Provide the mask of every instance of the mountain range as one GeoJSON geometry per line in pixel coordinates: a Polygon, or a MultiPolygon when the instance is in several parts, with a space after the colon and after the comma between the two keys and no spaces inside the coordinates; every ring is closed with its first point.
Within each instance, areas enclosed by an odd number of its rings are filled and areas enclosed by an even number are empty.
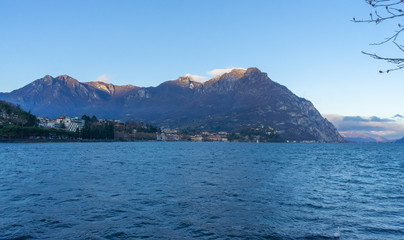
{"type": "Polygon", "coordinates": [[[81,82],[64,74],[54,78],[48,75],[10,93],[0,93],[0,99],[20,105],[22,109],[30,110],[34,114],[54,118],[63,115],[71,116],[94,115],[100,118],[122,120],[131,120],[142,121],[163,126],[187,129],[204,129],[212,131],[227,131],[259,126],[272,126],[285,140],[333,142],[343,142],[344,139],[327,119],[323,118],[310,101],[297,96],[285,87],[271,80],[267,75],[256,68],[248,68],[247,70],[239,69],[234,69],[230,72],[215,77],[203,83],[194,81],[191,76],[184,76],[172,81],[167,81],[156,87],[140,87],[129,85],[119,86],[102,82],[81,82]]]}
{"type": "Polygon", "coordinates": [[[365,132],[340,132],[340,134],[344,137],[346,141],[350,142],[361,143],[376,143],[391,142],[391,141],[381,136],[365,132]]]}

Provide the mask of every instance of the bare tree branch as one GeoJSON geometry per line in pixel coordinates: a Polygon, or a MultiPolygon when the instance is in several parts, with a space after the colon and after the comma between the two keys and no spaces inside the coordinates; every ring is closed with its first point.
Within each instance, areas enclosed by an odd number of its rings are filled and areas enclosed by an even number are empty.
{"type": "MultiPolygon", "coordinates": [[[[364,0],[369,5],[375,10],[369,14],[370,18],[359,20],[353,17],[353,22],[358,23],[370,23],[381,24],[379,23],[395,20],[404,20],[404,0],[364,0]]],[[[404,26],[399,23],[397,25],[397,29],[394,34],[386,38],[382,41],[375,43],[370,45],[380,45],[385,44],[389,42],[393,43],[400,51],[404,52],[404,47],[397,42],[400,35],[404,30],[404,26]]],[[[381,57],[380,55],[363,52],[362,53],[379,60],[383,60],[396,65],[396,67],[386,71],[387,73],[391,71],[402,69],[404,68],[404,58],[395,58],[381,57]]],[[[382,73],[384,71],[378,71],[382,73]]]]}

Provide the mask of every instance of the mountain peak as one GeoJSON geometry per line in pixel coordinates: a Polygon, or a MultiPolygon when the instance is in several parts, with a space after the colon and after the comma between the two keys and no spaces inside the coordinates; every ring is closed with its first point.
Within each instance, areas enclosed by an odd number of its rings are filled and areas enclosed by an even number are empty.
{"type": "Polygon", "coordinates": [[[220,79],[236,80],[241,78],[247,75],[249,75],[262,74],[262,73],[259,69],[255,67],[250,67],[252,68],[244,69],[238,69],[236,68],[231,70],[230,72],[219,75],[211,79],[216,81],[220,79]]]}
{"type": "Polygon", "coordinates": [[[261,73],[262,73],[259,69],[255,67],[250,67],[252,68],[248,68],[245,72],[245,74],[261,73]]]}
{"type": "Polygon", "coordinates": [[[59,75],[55,78],[66,78],[71,77],[65,74],[61,74],[63,75],[59,75]]]}
{"type": "Polygon", "coordinates": [[[239,79],[243,77],[246,71],[247,70],[241,69],[232,69],[230,72],[219,75],[216,76],[208,81],[206,82],[212,83],[216,82],[220,80],[230,80],[230,81],[239,79]]]}
{"type": "Polygon", "coordinates": [[[193,81],[191,76],[188,74],[187,74],[183,76],[178,78],[177,81],[181,83],[185,83],[187,84],[193,81]]]}
{"type": "Polygon", "coordinates": [[[67,75],[60,75],[55,78],[55,79],[59,80],[63,80],[67,81],[71,80],[75,80],[75,79],[67,75]]]}
{"type": "Polygon", "coordinates": [[[91,81],[93,82],[88,82],[82,83],[88,86],[90,86],[96,89],[106,92],[111,95],[118,94],[120,94],[128,92],[134,89],[138,88],[138,87],[131,85],[122,85],[122,86],[104,82],[100,81],[91,81]]]}
{"type": "Polygon", "coordinates": [[[219,77],[219,78],[223,76],[227,77],[240,78],[244,76],[244,75],[255,74],[260,74],[262,73],[259,69],[255,67],[250,67],[252,68],[243,69],[235,68],[230,71],[230,72],[222,74],[223,75],[216,76],[219,77]]]}
{"type": "Polygon", "coordinates": [[[233,69],[228,73],[223,74],[223,75],[228,74],[226,75],[234,76],[238,78],[242,77],[246,72],[246,70],[244,69],[233,69]]]}
{"type": "Polygon", "coordinates": [[[180,77],[173,81],[169,81],[162,84],[170,83],[168,84],[173,84],[179,86],[193,89],[194,87],[202,85],[203,84],[199,82],[194,80],[192,76],[188,74],[185,75],[180,77]]]}
{"type": "Polygon", "coordinates": [[[42,79],[42,80],[47,81],[52,81],[53,77],[50,75],[45,75],[42,79]]]}

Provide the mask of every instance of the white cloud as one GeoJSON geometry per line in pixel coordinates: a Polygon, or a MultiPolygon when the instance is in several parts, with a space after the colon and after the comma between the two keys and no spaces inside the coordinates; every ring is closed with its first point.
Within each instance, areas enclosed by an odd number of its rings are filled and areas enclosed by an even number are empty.
{"type": "Polygon", "coordinates": [[[242,68],[229,68],[225,69],[214,69],[206,73],[213,76],[215,76],[220,75],[231,72],[234,69],[244,69],[242,68]]]}
{"type": "Polygon", "coordinates": [[[344,116],[336,114],[322,114],[322,116],[331,122],[335,125],[336,122],[343,121],[341,120],[345,117],[344,116]]]}
{"type": "Polygon", "coordinates": [[[195,75],[187,74],[184,76],[189,77],[194,81],[199,82],[203,82],[207,81],[207,77],[205,76],[195,75]]]}
{"type": "Polygon", "coordinates": [[[391,140],[400,138],[404,137],[404,122],[400,119],[394,118],[381,118],[374,116],[353,116],[331,115],[324,115],[324,117],[334,124],[334,125],[341,133],[345,133],[368,134],[372,134],[384,137],[391,140]]]}
{"type": "Polygon", "coordinates": [[[96,80],[94,81],[97,82],[101,82],[108,83],[110,79],[108,78],[106,74],[105,74],[98,76],[96,80]]]}

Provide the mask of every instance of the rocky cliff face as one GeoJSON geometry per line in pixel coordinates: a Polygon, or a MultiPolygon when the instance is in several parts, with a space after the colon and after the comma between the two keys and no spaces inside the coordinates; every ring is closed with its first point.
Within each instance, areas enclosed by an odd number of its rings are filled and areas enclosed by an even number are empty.
{"type": "Polygon", "coordinates": [[[212,130],[232,130],[261,125],[270,126],[276,129],[285,139],[302,141],[309,140],[328,142],[340,142],[344,141],[333,125],[321,116],[312,103],[295,95],[285,87],[269,79],[267,75],[256,68],[250,68],[246,70],[236,69],[231,72],[216,77],[204,83],[195,82],[188,76],[181,77],[177,80],[164,82],[157,87],[143,88],[132,86],[118,86],[99,82],[81,83],[74,79],[64,75],[54,78],[47,76],[11,93],[1,93],[0,98],[20,105],[38,115],[53,117],[60,115],[80,116],[84,114],[94,114],[101,118],[118,119],[124,120],[133,119],[171,127],[188,128],[200,128],[212,130]]]}

